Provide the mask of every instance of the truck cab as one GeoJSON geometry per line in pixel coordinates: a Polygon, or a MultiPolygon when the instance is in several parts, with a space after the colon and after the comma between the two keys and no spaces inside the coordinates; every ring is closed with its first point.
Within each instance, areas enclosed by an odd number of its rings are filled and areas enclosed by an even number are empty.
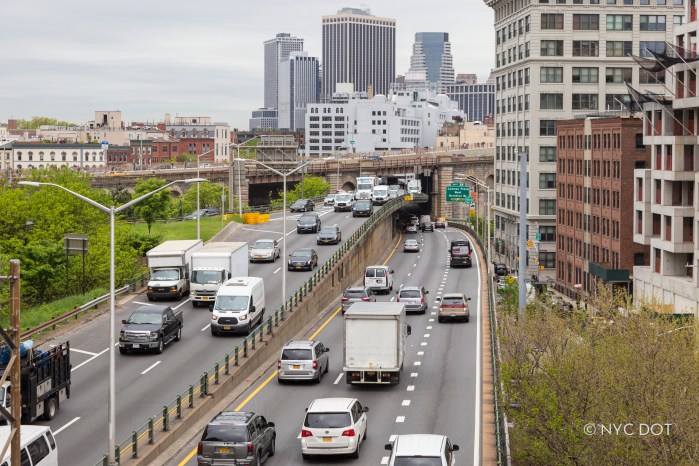
{"type": "Polygon", "coordinates": [[[222,284],[226,282],[232,276],[244,276],[248,274],[248,245],[244,242],[210,242],[192,254],[191,261],[190,293],[193,306],[197,308],[202,302],[205,306],[214,301],[216,293],[222,284]]]}
{"type": "Polygon", "coordinates": [[[119,350],[121,354],[125,354],[130,350],[153,350],[159,354],[163,352],[164,346],[172,341],[179,341],[182,335],[183,317],[181,309],[174,311],[168,306],[144,306],[135,310],[127,320],[121,320],[124,325],[120,333],[119,342],[119,350]]]}
{"type": "Polygon", "coordinates": [[[175,298],[179,300],[190,291],[190,279],[191,257],[192,253],[201,248],[204,243],[200,240],[171,240],[160,244],[146,253],[151,276],[148,283],[147,296],[148,300],[175,298]]]}
{"type": "Polygon", "coordinates": [[[359,200],[361,199],[368,200],[372,200],[373,191],[374,187],[378,184],[376,177],[357,177],[357,187],[355,193],[355,200],[359,200]]]}
{"type": "Polygon", "coordinates": [[[386,203],[390,199],[389,188],[387,185],[380,185],[373,188],[372,196],[372,200],[375,205],[382,205],[386,203]]]}

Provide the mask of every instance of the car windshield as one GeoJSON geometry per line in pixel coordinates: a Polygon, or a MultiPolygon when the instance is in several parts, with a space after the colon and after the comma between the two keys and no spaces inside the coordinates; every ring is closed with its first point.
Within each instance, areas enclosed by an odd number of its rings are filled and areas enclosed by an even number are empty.
{"type": "Polygon", "coordinates": [[[202,437],[202,441],[219,442],[248,442],[247,433],[247,426],[227,425],[208,425],[202,437]]]}
{"type": "Polygon", "coordinates": [[[227,296],[223,295],[216,298],[214,309],[218,310],[229,311],[240,311],[248,309],[248,304],[250,300],[249,296],[227,296]]]}
{"type": "Polygon", "coordinates": [[[203,284],[217,284],[222,282],[222,273],[219,271],[210,271],[192,271],[191,281],[192,283],[203,284]]]}
{"type": "Polygon", "coordinates": [[[315,223],[316,219],[316,217],[312,215],[304,215],[300,217],[299,222],[302,223],[315,223]]]}
{"type": "Polygon", "coordinates": [[[312,256],[311,251],[307,250],[298,250],[293,252],[292,257],[293,258],[307,258],[312,256]]]}
{"type": "Polygon", "coordinates": [[[358,190],[370,190],[374,187],[370,184],[365,184],[361,183],[363,184],[358,184],[357,189],[358,190]]]}
{"type": "Polygon", "coordinates": [[[416,240],[407,240],[405,243],[405,245],[413,246],[418,244],[416,240]]]}
{"type": "Polygon", "coordinates": [[[307,413],[306,420],[305,418],[304,426],[312,428],[340,428],[347,427],[351,425],[350,413],[307,413]]]}
{"type": "Polygon", "coordinates": [[[442,305],[445,306],[464,306],[464,302],[463,298],[459,297],[446,297],[442,299],[442,305]]]}
{"type": "Polygon", "coordinates": [[[335,200],[338,201],[346,202],[351,200],[351,196],[349,195],[340,195],[336,197],[335,200]]]}
{"type": "Polygon", "coordinates": [[[367,201],[357,201],[355,205],[359,208],[366,208],[370,207],[371,204],[367,201]]]}
{"type": "Polygon", "coordinates": [[[427,457],[422,456],[418,457],[395,457],[393,464],[395,466],[442,466],[443,463],[441,457],[427,457]]]}
{"type": "Polygon", "coordinates": [[[158,324],[162,323],[162,315],[158,313],[135,312],[129,317],[128,323],[133,324],[158,324]]]}
{"type": "Polygon", "coordinates": [[[366,296],[366,292],[363,290],[348,290],[344,292],[344,297],[352,299],[353,298],[362,298],[366,296]]]}
{"type": "Polygon", "coordinates": [[[419,290],[402,290],[400,293],[400,298],[420,298],[421,294],[419,290]]]}
{"type": "Polygon", "coordinates": [[[320,230],[321,235],[322,234],[326,234],[335,235],[336,233],[336,232],[335,228],[331,227],[325,227],[320,230]]]}
{"type": "Polygon", "coordinates": [[[167,270],[155,270],[151,275],[151,281],[166,281],[179,280],[179,270],[175,269],[169,269],[167,270]]]}
{"type": "Polygon", "coordinates": [[[258,241],[254,244],[253,249],[273,249],[274,246],[272,241],[258,241]]]}
{"type": "Polygon", "coordinates": [[[288,348],[283,350],[281,358],[283,360],[311,360],[313,359],[312,355],[312,351],[309,349],[296,349],[288,348]]]}

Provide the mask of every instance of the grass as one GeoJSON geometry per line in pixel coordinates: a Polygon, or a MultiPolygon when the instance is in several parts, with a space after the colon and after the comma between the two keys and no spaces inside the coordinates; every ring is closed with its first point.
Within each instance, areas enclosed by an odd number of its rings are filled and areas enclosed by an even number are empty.
{"type": "MultiPolygon", "coordinates": [[[[196,239],[197,235],[197,224],[196,220],[174,220],[165,222],[157,222],[151,225],[151,235],[161,234],[164,240],[179,240],[196,239]]],[[[221,230],[221,216],[215,216],[211,217],[201,217],[200,224],[201,239],[206,242],[221,230]]],[[[132,224],[134,231],[143,234],[148,234],[148,228],[146,222],[140,222],[132,224]]],[[[240,217],[237,215],[229,215],[227,220],[224,221],[224,226],[233,222],[239,221],[240,217]]]]}

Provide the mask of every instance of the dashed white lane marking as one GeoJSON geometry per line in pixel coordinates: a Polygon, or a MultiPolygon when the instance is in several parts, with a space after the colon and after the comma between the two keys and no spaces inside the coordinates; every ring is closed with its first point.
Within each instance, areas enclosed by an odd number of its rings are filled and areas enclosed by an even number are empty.
{"type": "Polygon", "coordinates": [[[429,338],[430,336],[430,334],[428,333],[426,334],[424,334],[424,338],[429,338]]]}
{"type": "Polygon", "coordinates": [[[53,435],[57,435],[68,427],[75,423],[76,422],[80,419],[82,419],[80,417],[76,417],[63,426],[53,431],[53,435]]]}
{"type": "Polygon", "coordinates": [[[105,353],[110,349],[106,347],[106,349],[84,361],[71,369],[71,373],[79,368],[84,365],[101,355],[105,353]]]}
{"type": "Polygon", "coordinates": [[[438,309],[438,306],[434,305],[436,306],[431,307],[434,309],[438,309]]]}
{"type": "Polygon", "coordinates": [[[427,342],[421,342],[421,346],[427,346],[427,342]]]}
{"type": "Polygon", "coordinates": [[[335,385],[337,385],[342,378],[342,376],[345,374],[341,373],[340,373],[337,378],[334,382],[335,385]]]}
{"type": "Polygon", "coordinates": [[[277,231],[266,230],[260,229],[256,229],[244,227],[240,228],[244,230],[255,231],[259,232],[272,233],[278,234],[281,232],[277,231]]]}
{"type": "Polygon", "coordinates": [[[395,422],[398,423],[404,423],[405,421],[405,416],[397,416],[395,422]]]}
{"type": "Polygon", "coordinates": [[[407,387],[407,391],[413,391],[415,390],[415,386],[414,385],[410,385],[407,387]]]}
{"type": "Polygon", "coordinates": [[[390,301],[393,302],[395,298],[396,297],[391,297],[390,301]]]}
{"type": "Polygon", "coordinates": [[[140,305],[155,306],[156,306],[160,304],[150,303],[152,302],[146,302],[134,301],[135,303],[140,305]]]}
{"type": "Polygon", "coordinates": [[[209,322],[209,324],[202,328],[201,331],[203,332],[210,328],[211,324],[209,322]]]}
{"type": "Polygon", "coordinates": [[[397,436],[398,435],[394,434],[389,437],[389,442],[393,443],[395,440],[397,436]]]}
{"type": "Polygon", "coordinates": [[[411,400],[407,399],[409,400],[403,400],[402,402],[402,406],[410,406],[411,402],[411,400]]]}
{"type": "Polygon", "coordinates": [[[418,264],[414,264],[413,267],[416,267],[417,265],[418,264]]]}
{"type": "Polygon", "coordinates": [[[410,374],[411,379],[412,378],[414,378],[418,377],[418,373],[416,372],[414,372],[410,374]]]}
{"type": "Polygon", "coordinates": [[[436,315],[436,312],[432,312],[429,314],[433,315],[436,315]]]}
{"type": "Polygon", "coordinates": [[[86,354],[91,356],[95,356],[97,353],[81,350],[74,348],[70,348],[71,351],[74,351],[82,354],[86,354]]]}
{"type": "Polygon", "coordinates": [[[277,268],[273,273],[275,274],[278,273],[281,269],[281,267],[277,268]]]}
{"type": "Polygon", "coordinates": [[[420,351],[416,354],[419,356],[423,356],[424,355],[424,351],[420,351]]]}
{"type": "Polygon", "coordinates": [[[418,254],[417,259],[420,259],[420,256],[418,254]]]}
{"type": "Polygon", "coordinates": [[[421,365],[421,361],[415,361],[414,364],[414,366],[419,366],[421,365]]]}
{"type": "Polygon", "coordinates": [[[144,375],[161,363],[161,360],[159,360],[157,361],[149,367],[143,371],[142,370],[141,375],[144,375]]]}
{"type": "Polygon", "coordinates": [[[426,328],[427,330],[431,330],[432,328],[432,326],[427,326],[426,328]]]}
{"type": "Polygon", "coordinates": [[[382,456],[381,463],[379,464],[383,465],[387,465],[389,461],[389,457],[387,456],[383,457],[382,456]]]}
{"type": "Polygon", "coordinates": [[[409,274],[406,276],[410,277],[411,275],[411,273],[407,273],[409,274]]]}
{"type": "Polygon", "coordinates": [[[183,302],[177,306],[172,309],[178,309],[191,300],[189,297],[188,299],[183,302]]]}
{"type": "Polygon", "coordinates": [[[434,320],[435,319],[432,318],[428,319],[428,322],[434,322],[434,320]]]}
{"type": "Polygon", "coordinates": [[[349,218],[350,216],[351,215],[347,215],[343,218],[349,218]]]}

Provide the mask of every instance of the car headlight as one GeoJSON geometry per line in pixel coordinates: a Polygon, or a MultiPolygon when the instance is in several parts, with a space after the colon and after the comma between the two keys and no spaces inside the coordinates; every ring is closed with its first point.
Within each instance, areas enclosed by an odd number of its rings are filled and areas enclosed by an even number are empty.
{"type": "Polygon", "coordinates": [[[247,320],[248,315],[242,315],[238,317],[238,319],[239,321],[243,321],[247,320]]]}
{"type": "Polygon", "coordinates": [[[149,292],[153,292],[153,288],[152,287],[148,287],[147,290],[149,292]]]}
{"type": "Polygon", "coordinates": [[[153,332],[151,333],[150,333],[149,337],[151,341],[154,341],[158,339],[158,333],[153,332]]]}
{"type": "Polygon", "coordinates": [[[173,292],[177,292],[177,286],[174,286],[170,287],[169,291],[173,292]]]}
{"type": "Polygon", "coordinates": [[[126,333],[122,330],[121,332],[120,330],[120,338],[124,338],[125,334],[126,333]]]}
{"type": "Polygon", "coordinates": [[[321,238],[319,237],[321,236],[317,236],[317,241],[320,241],[321,238]]]}
{"type": "Polygon", "coordinates": [[[218,320],[218,316],[216,315],[212,315],[212,321],[216,321],[218,320]]]}

